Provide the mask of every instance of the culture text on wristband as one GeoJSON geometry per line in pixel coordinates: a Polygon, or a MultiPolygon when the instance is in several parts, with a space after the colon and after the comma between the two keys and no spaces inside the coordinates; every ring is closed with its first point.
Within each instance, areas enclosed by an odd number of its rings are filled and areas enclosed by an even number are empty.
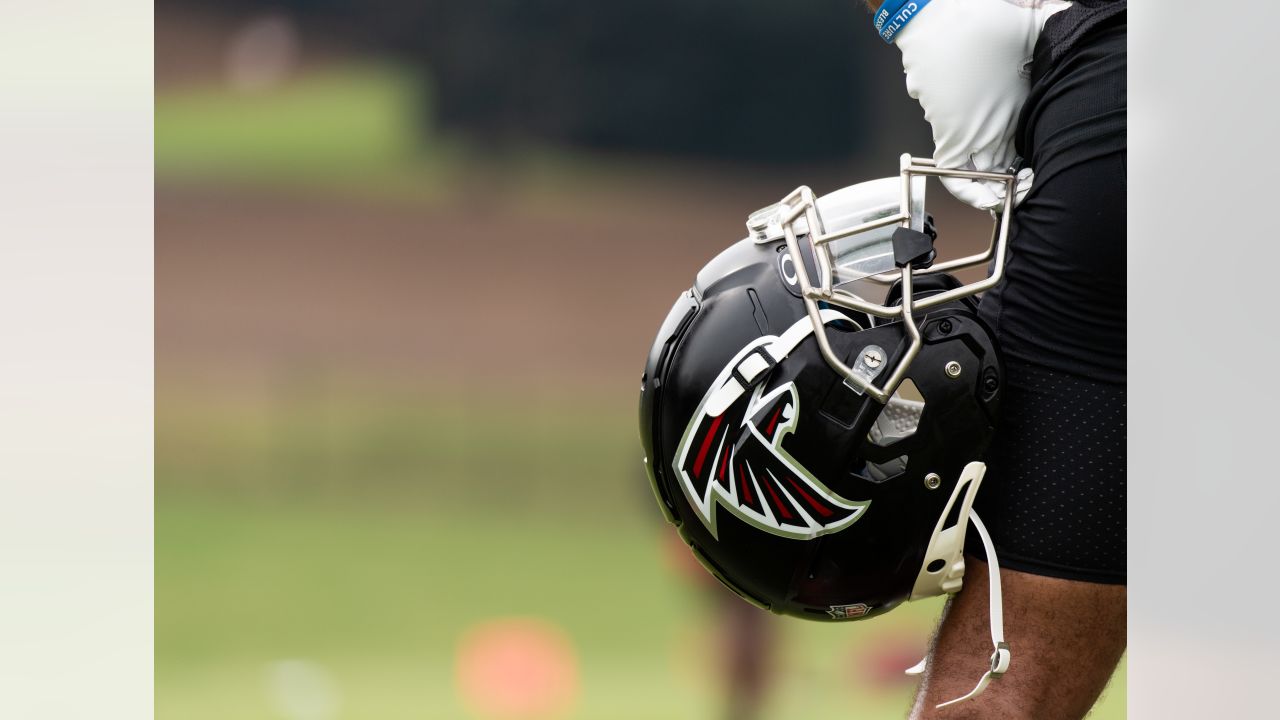
{"type": "Polygon", "coordinates": [[[886,0],[873,15],[873,24],[885,43],[892,43],[896,34],[920,12],[931,0],[886,0]]]}

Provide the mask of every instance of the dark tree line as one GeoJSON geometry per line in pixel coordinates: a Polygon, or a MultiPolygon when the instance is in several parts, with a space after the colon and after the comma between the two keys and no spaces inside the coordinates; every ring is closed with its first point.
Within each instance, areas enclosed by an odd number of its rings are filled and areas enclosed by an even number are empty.
{"type": "Polygon", "coordinates": [[[492,145],[532,140],[589,148],[663,153],[765,163],[841,161],[858,152],[872,118],[858,109],[867,93],[867,70],[858,70],[872,43],[853,41],[867,16],[855,0],[319,0],[289,0],[273,3],[227,0],[210,4],[242,10],[280,8],[348,34],[356,40],[422,65],[430,79],[432,124],[492,145]]]}

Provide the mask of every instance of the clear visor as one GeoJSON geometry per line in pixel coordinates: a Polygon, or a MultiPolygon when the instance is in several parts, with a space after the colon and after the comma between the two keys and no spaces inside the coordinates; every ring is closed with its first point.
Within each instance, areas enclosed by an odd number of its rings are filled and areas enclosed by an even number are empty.
{"type": "MultiPolygon", "coordinates": [[[[834,235],[898,215],[902,210],[902,178],[895,176],[856,184],[817,198],[816,205],[827,235],[834,235]]],[[[896,222],[836,238],[825,245],[831,261],[833,285],[840,286],[871,276],[895,270],[892,236],[900,224],[896,222]]],[[[909,208],[910,228],[923,232],[925,216],[925,176],[911,177],[911,188],[909,208]]]]}

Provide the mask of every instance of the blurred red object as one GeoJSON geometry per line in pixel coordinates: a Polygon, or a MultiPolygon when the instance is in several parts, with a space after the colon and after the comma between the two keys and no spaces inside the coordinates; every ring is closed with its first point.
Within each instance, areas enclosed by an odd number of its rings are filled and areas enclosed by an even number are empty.
{"type": "Polygon", "coordinates": [[[899,633],[873,635],[857,650],[852,659],[851,670],[856,675],[859,682],[868,686],[888,690],[894,690],[916,683],[918,678],[906,675],[905,670],[917,664],[928,651],[927,645],[917,636],[899,633]]]}
{"type": "Polygon", "coordinates": [[[580,693],[579,669],[574,645],[567,634],[551,622],[537,618],[500,618],[474,625],[464,633],[457,646],[455,677],[457,691],[465,707],[476,717],[497,720],[515,720],[560,718],[569,716],[576,706],[580,693]]]}

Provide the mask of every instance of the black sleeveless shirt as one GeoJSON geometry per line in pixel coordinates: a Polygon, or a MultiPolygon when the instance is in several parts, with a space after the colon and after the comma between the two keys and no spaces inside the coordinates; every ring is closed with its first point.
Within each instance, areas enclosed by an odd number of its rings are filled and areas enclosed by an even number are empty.
{"type": "Polygon", "coordinates": [[[1127,0],[1074,0],[1071,7],[1055,14],[1048,19],[1034,48],[1030,71],[1031,89],[1021,111],[1015,134],[1015,147],[1020,157],[1030,160],[1034,149],[1034,140],[1031,135],[1032,120],[1042,100],[1056,79],[1052,71],[1079,46],[1081,42],[1096,33],[1118,25],[1123,26],[1126,22],[1127,0]]]}

